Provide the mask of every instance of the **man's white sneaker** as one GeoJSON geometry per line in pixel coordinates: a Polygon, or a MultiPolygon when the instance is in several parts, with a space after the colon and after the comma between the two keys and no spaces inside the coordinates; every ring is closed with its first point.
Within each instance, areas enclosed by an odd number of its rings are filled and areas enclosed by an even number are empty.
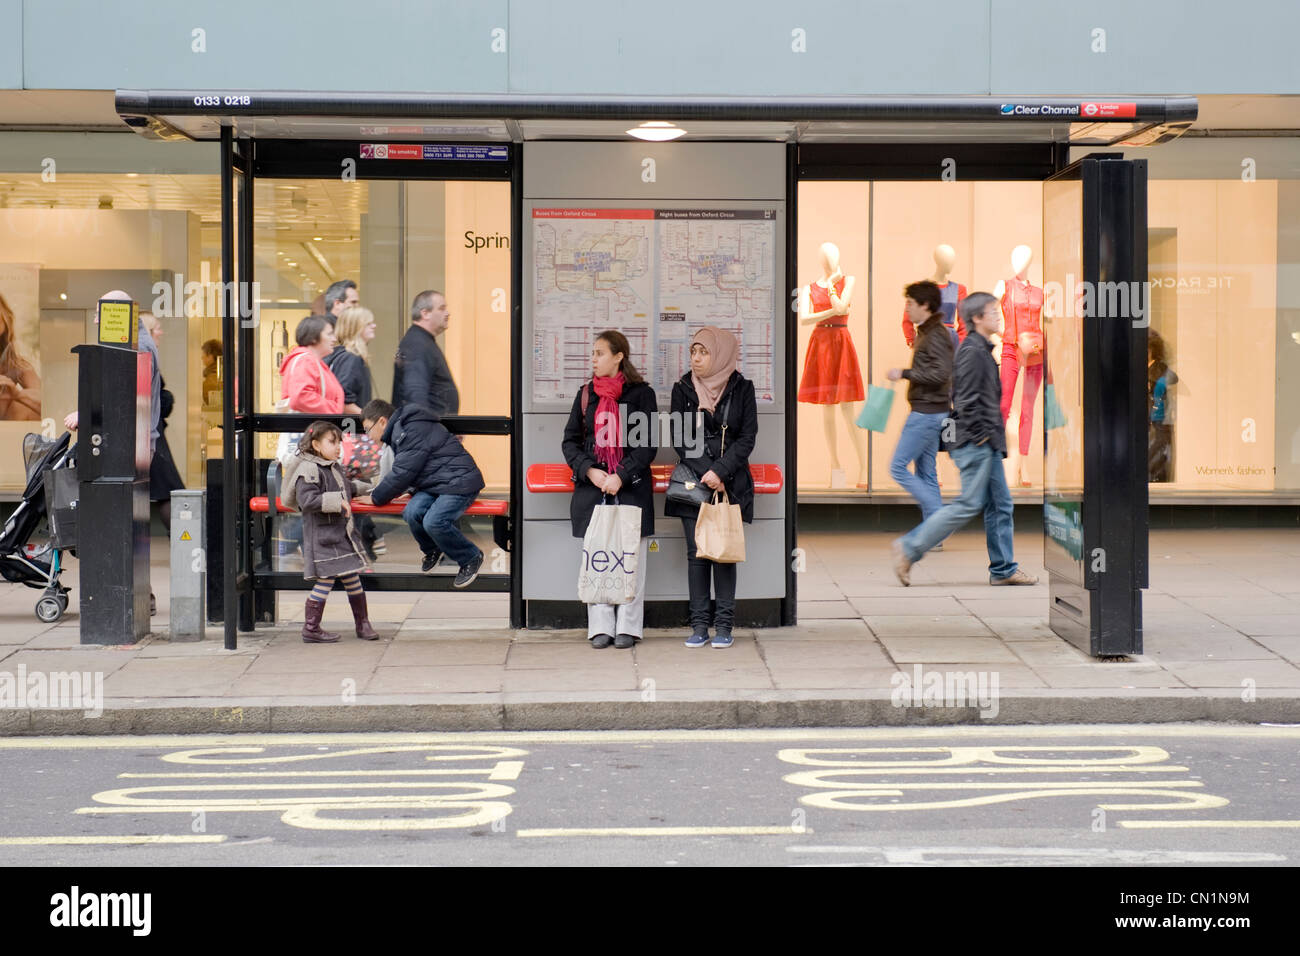
{"type": "Polygon", "coordinates": [[[907,558],[902,546],[902,538],[893,540],[891,547],[894,571],[904,587],[910,586],[910,569],[912,562],[907,558]]]}
{"type": "Polygon", "coordinates": [[[997,586],[1034,585],[1038,583],[1038,578],[1028,574],[1019,568],[1011,575],[1004,578],[995,578],[991,576],[989,580],[990,585],[997,586]]]}

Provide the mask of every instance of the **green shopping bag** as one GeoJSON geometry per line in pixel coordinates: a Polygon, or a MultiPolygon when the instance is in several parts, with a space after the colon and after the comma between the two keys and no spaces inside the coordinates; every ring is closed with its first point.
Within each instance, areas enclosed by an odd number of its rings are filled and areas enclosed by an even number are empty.
{"type": "Polygon", "coordinates": [[[1049,383],[1045,388],[1044,403],[1044,429],[1050,430],[1064,427],[1067,423],[1066,417],[1058,401],[1054,385],[1049,383]]]}
{"type": "Polygon", "coordinates": [[[886,429],[895,394],[893,389],[869,385],[865,404],[856,420],[857,426],[866,430],[883,433],[886,429]]]}

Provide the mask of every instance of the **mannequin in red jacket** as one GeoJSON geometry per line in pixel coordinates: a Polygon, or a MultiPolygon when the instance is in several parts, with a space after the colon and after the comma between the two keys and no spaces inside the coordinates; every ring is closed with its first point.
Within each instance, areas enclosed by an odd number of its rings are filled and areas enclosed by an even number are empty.
{"type": "MultiPolygon", "coordinates": [[[[950,245],[941,244],[935,247],[933,254],[936,270],[930,280],[940,287],[941,299],[941,309],[944,325],[956,333],[955,345],[959,345],[966,335],[966,330],[959,317],[958,308],[960,301],[967,296],[967,288],[959,283],[950,282],[949,277],[955,264],[956,256],[955,250],[950,245]]],[[[913,347],[916,329],[905,313],[902,322],[903,333],[909,347],[913,347]]]]}
{"type": "Polygon", "coordinates": [[[1027,275],[1033,252],[1029,246],[1021,245],[1012,250],[1011,259],[1013,278],[997,283],[993,294],[1000,299],[1004,325],[1000,371],[1002,387],[1001,414],[1005,425],[1009,415],[1020,370],[1024,371],[1018,432],[1019,445],[1018,478],[1021,487],[1030,487],[1025,465],[1033,435],[1034,406],[1044,376],[1045,342],[1041,321],[1044,298],[1043,289],[1030,285],[1027,275]]]}

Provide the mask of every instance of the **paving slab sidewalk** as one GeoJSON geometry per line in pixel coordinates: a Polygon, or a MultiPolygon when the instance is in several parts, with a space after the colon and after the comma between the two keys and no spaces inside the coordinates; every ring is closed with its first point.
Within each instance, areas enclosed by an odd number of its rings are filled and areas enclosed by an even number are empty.
{"type": "MultiPolygon", "coordinates": [[[[173,643],[167,636],[166,567],[157,563],[154,576],[160,611],[150,636],[133,646],[82,646],[75,608],[57,625],[41,625],[30,613],[37,593],[12,584],[0,587],[0,734],[72,734],[418,730],[629,729],[930,724],[1209,721],[1300,723],[1300,535],[1285,531],[1156,531],[1151,538],[1152,585],[1145,598],[1145,653],[1123,662],[1096,662],[1055,636],[1047,625],[1047,587],[995,588],[987,586],[982,534],[962,533],[916,567],[911,588],[900,587],[889,568],[887,535],[836,533],[802,535],[808,566],[800,580],[799,624],[793,628],[739,629],[732,649],[686,648],[679,631],[650,631],[632,651],[591,649],[583,631],[510,630],[504,595],[371,593],[372,620],[383,639],[372,643],[353,638],[347,602],[336,594],[327,606],[325,624],[345,634],[337,645],[304,645],[299,637],[302,593],[280,597],[280,624],[241,635],[238,650],[224,651],[218,627],[199,643],[173,643]],[[89,717],[81,707],[54,709],[33,694],[31,677],[84,673],[102,690],[102,713],[89,717]],[[14,696],[20,674],[30,686],[14,696]]],[[[1024,534],[1016,543],[1026,569],[1041,576],[1041,538],[1024,534]]]]}

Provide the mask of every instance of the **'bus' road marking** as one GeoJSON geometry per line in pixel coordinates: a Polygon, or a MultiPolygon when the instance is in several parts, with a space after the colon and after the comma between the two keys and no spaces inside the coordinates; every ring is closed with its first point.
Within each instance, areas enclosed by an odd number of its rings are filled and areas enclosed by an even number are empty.
{"type": "Polygon", "coordinates": [[[1208,828],[1300,828],[1300,820],[1225,820],[1221,821],[1207,820],[1134,820],[1132,821],[1120,821],[1118,825],[1125,828],[1136,829],[1208,828]]]}
{"type": "Polygon", "coordinates": [[[165,844],[208,844],[224,842],[228,837],[221,835],[123,835],[83,836],[64,835],[54,836],[0,837],[0,845],[11,846],[84,845],[165,844]]]}
{"type": "Polygon", "coordinates": [[[574,828],[548,828],[520,829],[515,833],[520,838],[621,836],[625,837],[733,836],[802,835],[814,832],[809,827],[797,829],[787,826],[708,826],[648,827],[574,828]]]}
{"type": "Polygon", "coordinates": [[[1008,743],[1001,745],[923,746],[781,749],[776,756],[784,763],[811,768],[784,775],[783,782],[817,791],[798,797],[801,804],[822,809],[873,812],[897,812],[983,806],[1025,799],[1082,796],[1159,798],[1161,802],[1097,804],[1106,811],[1211,809],[1228,805],[1228,799],[1199,791],[1205,784],[1196,780],[1113,779],[1115,774],[1188,773],[1188,767],[1171,765],[1169,752],[1154,745],[1078,745],[1034,746],[1008,743]],[[998,783],[976,778],[1008,773],[1047,775],[1047,780],[1016,779],[998,783]],[[924,791],[966,792],[970,795],[953,799],[925,799],[924,791]],[[1061,779],[1061,774],[1089,776],[1094,779],[1061,779]],[[953,774],[969,778],[963,781],[952,781],[953,774]]]}

